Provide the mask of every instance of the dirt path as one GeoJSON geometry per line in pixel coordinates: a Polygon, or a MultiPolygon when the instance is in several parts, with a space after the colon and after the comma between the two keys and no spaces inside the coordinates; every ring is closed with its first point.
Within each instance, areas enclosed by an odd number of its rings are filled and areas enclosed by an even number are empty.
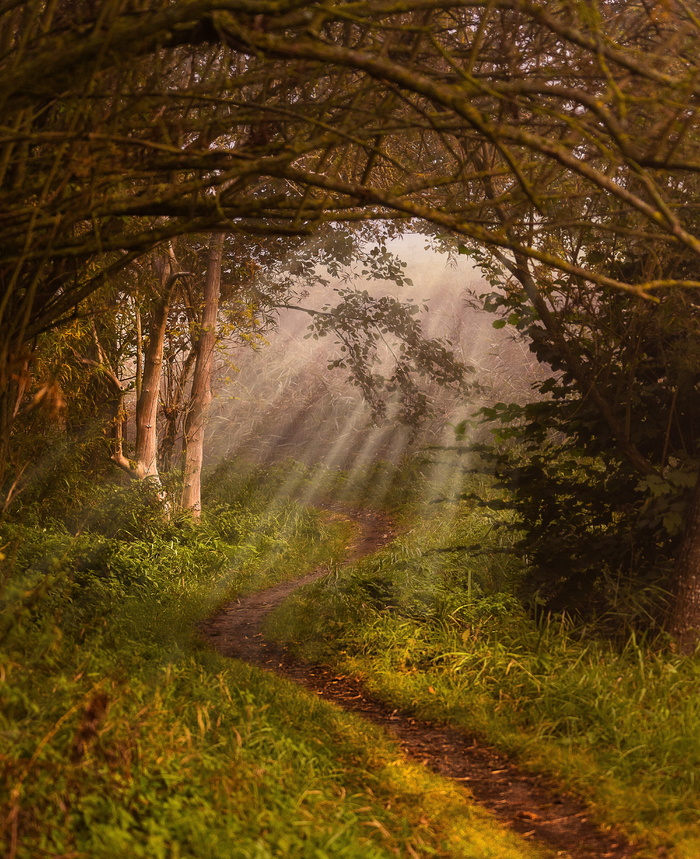
{"type": "MultiPolygon", "coordinates": [[[[458,729],[418,720],[409,713],[398,711],[372,698],[356,678],[338,675],[324,666],[306,664],[293,659],[285,647],[264,640],[261,630],[264,617],[298,588],[327,575],[326,569],[319,569],[305,577],[273,587],[227,605],[201,627],[205,638],[223,655],[241,659],[276,672],[306,687],[320,696],[383,726],[397,737],[404,752],[436,772],[466,785],[477,802],[490,810],[506,825],[525,836],[555,849],[561,857],[573,859],[631,859],[636,853],[623,837],[600,829],[589,819],[586,807],[575,798],[562,792],[545,779],[525,773],[507,758],[458,729]]],[[[353,519],[360,527],[360,534],[348,547],[347,562],[377,551],[396,537],[390,521],[379,513],[346,511],[336,508],[331,514],[353,519]]]]}

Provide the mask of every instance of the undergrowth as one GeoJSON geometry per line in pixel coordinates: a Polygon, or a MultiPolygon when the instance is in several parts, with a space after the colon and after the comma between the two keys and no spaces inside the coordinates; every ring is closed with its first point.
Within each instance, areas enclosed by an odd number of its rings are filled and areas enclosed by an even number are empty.
{"type": "Polygon", "coordinates": [[[30,504],[2,526],[3,619],[0,634],[0,740],[2,852],[9,859],[142,857],[146,859],[264,859],[270,857],[377,859],[394,856],[517,859],[542,855],[471,806],[457,789],[405,761],[379,731],[271,675],[214,654],[197,639],[196,625],[225,598],[304,573],[320,564],[333,565],[347,543],[347,530],[279,497],[280,471],[242,475],[230,467],[220,470],[207,492],[209,511],[199,522],[167,515],[147,488],[98,486],[60,512],[30,504]]]}
{"type": "Polygon", "coordinates": [[[623,828],[651,857],[661,846],[676,858],[695,859],[700,853],[700,700],[697,695],[700,667],[696,660],[681,658],[630,633],[623,646],[576,624],[565,616],[531,617],[516,598],[523,569],[500,551],[504,533],[493,529],[482,508],[465,501],[458,506],[446,505],[417,520],[401,539],[378,555],[315,585],[278,610],[269,627],[277,637],[292,640],[302,656],[331,663],[338,671],[359,673],[374,694],[421,717],[455,723],[516,757],[530,770],[546,773],[588,800],[598,821],[623,828]],[[456,547],[479,544],[483,551],[471,554],[456,547]]]}

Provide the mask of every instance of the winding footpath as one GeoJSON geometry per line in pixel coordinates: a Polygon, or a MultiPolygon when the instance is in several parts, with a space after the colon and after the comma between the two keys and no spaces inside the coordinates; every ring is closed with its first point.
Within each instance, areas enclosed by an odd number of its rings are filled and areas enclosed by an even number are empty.
{"type": "MultiPolygon", "coordinates": [[[[324,666],[306,664],[294,659],[283,646],[265,640],[261,631],[265,617],[297,589],[327,575],[327,569],[321,568],[302,578],[278,585],[226,605],[201,627],[202,634],[223,656],[234,657],[275,672],[305,687],[318,695],[385,727],[399,742],[403,752],[436,772],[465,786],[475,801],[492,812],[501,822],[525,837],[553,849],[564,859],[633,859],[636,851],[621,835],[601,829],[592,822],[584,804],[545,779],[522,771],[509,759],[459,729],[417,719],[409,713],[397,710],[371,697],[357,678],[341,676],[324,666]]],[[[380,513],[333,507],[330,515],[353,520],[359,527],[359,534],[349,546],[346,562],[350,563],[387,545],[396,535],[390,521],[380,513]]]]}

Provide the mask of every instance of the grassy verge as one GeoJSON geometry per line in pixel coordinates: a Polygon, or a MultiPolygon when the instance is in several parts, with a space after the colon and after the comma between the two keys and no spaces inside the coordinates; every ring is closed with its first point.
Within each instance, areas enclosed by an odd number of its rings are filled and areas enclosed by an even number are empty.
{"type": "Polygon", "coordinates": [[[149,859],[290,857],[368,859],[398,856],[452,856],[467,859],[535,859],[542,855],[474,809],[457,789],[404,760],[380,732],[270,675],[213,653],[198,642],[194,626],[225,597],[302,574],[320,563],[331,563],[347,541],[347,528],[325,526],[319,516],[274,498],[274,490],[251,479],[241,485],[228,473],[209,498],[219,508],[197,524],[161,520],[145,500],[102,491],[103,511],[94,507],[76,537],[59,522],[7,523],[3,531],[4,612],[0,645],[1,851],[10,859],[143,857],[149,859]]]}
{"type": "Polygon", "coordinates": [[[276,635],[296,641],[300,654],[331,663],[340,670],[363,675],[369,688],[387,701],[423,716],[460,725],[519,758],[530,770],[548,773],[589,800],[599,821],[622,827],[631,837],[647,843],[650,856],[662,845],[676,858],[695,859],[700,853],[700,697],[700,664],[692,660],[653,651],[631,638],[622,652],[565,622],[535,625],[501,585],[515,574],[497,554],[469,558],[448,548],[487,540],[490,523],[465,501],[456,517],[439,515],[423,519],[395,545],[335,579],[321,582],[279,610],[271,625],[276,635]]]}

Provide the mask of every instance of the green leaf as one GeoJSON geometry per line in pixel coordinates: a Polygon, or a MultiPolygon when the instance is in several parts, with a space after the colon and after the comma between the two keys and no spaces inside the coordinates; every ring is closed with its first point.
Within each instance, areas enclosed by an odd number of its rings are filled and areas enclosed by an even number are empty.
{"type": "Polygon", "coordinates": [[[671,511],[663,517],[663,527],[670,536],[673,536],[680,533],[683,523],[683,518],[679,512],[675,511],[671,511]]]}

